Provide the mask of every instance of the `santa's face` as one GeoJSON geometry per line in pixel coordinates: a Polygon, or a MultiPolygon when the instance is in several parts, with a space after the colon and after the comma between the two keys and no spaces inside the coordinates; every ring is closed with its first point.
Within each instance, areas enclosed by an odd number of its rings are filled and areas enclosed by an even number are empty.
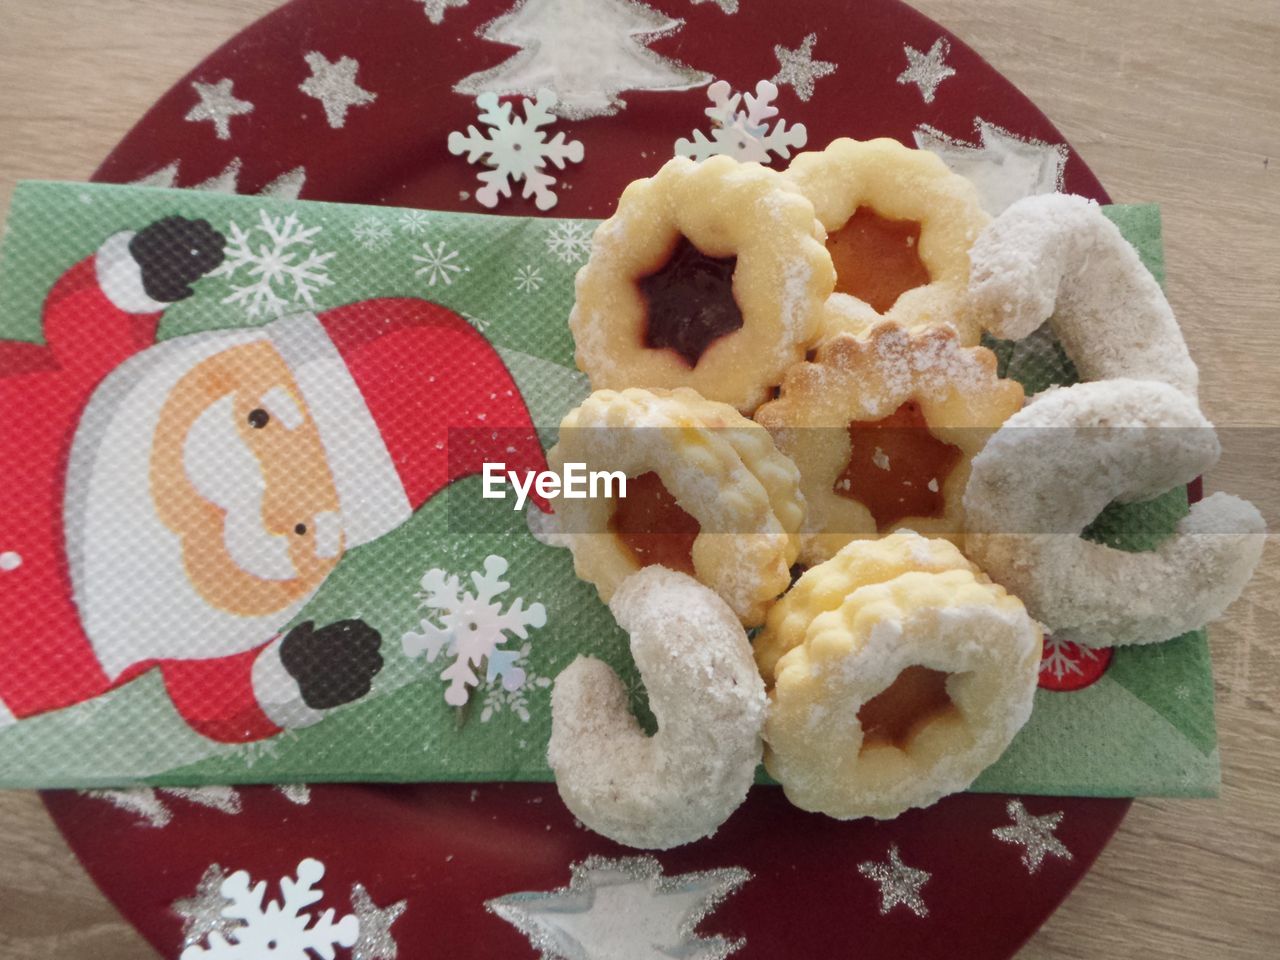
{"type": "Polygon", "coordinates": [[[321,439],[290,370],[268,339],[232,346],[199,362],[177,381],[164,403],[151,445],[149,486],[157,517],[180,540],[185,574],[198,594],[213,607],[241,616],[258,616],[285,609],[314,591],[339,561],[345,547],[338,498],[321,439]]]}

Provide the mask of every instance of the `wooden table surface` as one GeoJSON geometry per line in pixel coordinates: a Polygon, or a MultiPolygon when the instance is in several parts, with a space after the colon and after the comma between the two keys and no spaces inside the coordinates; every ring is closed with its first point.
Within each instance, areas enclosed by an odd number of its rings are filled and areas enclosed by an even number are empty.
{"type": "MultiPolygon", "coordinates": [[[[1202,400],[1208,416],[1218,424],[1280,426],[1280,128],[1280,1],[1271,0],[916,0],[915,5],[965,39],[1038,104],[1072,142],[1118,202],[1157,201],[1163,203],[1170,296],[1202,372],[1202,400]]],[[[1139,801],[1091,873],[1020,955],[1021,960],[1110,957],[1280,957],[1280,546],[1272,536],[1262,567],[1246,594],[1212,630],[1224,780],[1218,801],[1139,801]]],[[[277,4],[271,0],[0,0],[0,215],[17,180],[25,178],[84,179],[160,93],[224,40],[277,4]]],[[[89,882],[32,793],[0,792],[0,960],[136,960],[154,955],[89,882]]],[[[1279,469],[1272,463],[1222,464],[1209,484],[1260,498],[1260,480],[1271,482],[1269,517],[1275,527],[1279,469]]],[[[1280,455],[1275,435],[1264,453],[1280,455]]]]}

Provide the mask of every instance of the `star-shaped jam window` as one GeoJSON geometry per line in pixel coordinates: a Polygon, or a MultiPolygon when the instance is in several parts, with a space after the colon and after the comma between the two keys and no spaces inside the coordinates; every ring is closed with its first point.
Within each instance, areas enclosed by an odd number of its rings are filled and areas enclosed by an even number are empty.
{"type": "Polygon", "coordinates": [[[655,272],[638,280],[637,285],[647,304],[644,344],[649,349],[673,349],[692,369],[715,341],[743,327],[743,317],[731,287],[737,257],[717,258],[708,256],[682,235],[666,263],[655,272]]]}
{"type": "Polygon", "coordinates": [[[931,277],[918,254],[921,225],[916,221],[887,219],[868,207],[858,207],[846,223],[830,234],[826,244],[836,271],[835,291],[857,297],[882,314],[889,310],[905,291],[930,283],[931,277]]]}
{"type": "Polygon", "coordinates": [[[878,532],[884,532],[908,517],[940,518],[946,513],[943,489],[950,474],[961,463],[962,451],[958,446],[940,440],[931,433],[918,402],[908,399],[886,418],[874,421],[853,421],[848,426],[851,448],[848,464],[835,480],[832,492],[865,505],[872,515],[878,532]]]}

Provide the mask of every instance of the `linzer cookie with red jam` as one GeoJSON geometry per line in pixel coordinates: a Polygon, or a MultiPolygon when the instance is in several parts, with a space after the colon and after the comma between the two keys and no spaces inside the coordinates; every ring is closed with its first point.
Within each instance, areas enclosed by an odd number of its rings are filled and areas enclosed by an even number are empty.
{"type": "Polygon", "coordinates": [[[963,529],[963,499],[971,460],[1005,419],[1022,408],[1023,389],[1018,382],[997,377],[995,356],[983,347],[962,347],[954,330],[944,326],[913,334],[892,323],[880,323],[864,339],[842,334],[820,345],[812,362],[797,363],[787,372],[778,397],[759,408],[754,419],[768,429],[779,449],[796,463],[808,510],[801,531],[800,561],[808,566],[826,560],[855,538],[886,533],[903,526],[923,532],[957,536],[963,529]]]}
{"type": "Polygon", "coordinates": [[[869,817],[886,819],[968,787],[1002,753],[1030,716],[1042,649],[1042,632],[1018,599],[991,581],[948,541],[902,532],[877,541],[852,542],[829,561],[809,569],[773,608],[755,643],[755,655],[771,700],[765,731],[765,764],[795,805],[842,819],[869,817]]]}
{"type": "Polygon", "coordinates": [[[595,585],[605,603],[628,575],[654,563],[689,574],[719,594],[746,627],[762,623],[768,607],[787,587],[798,550],[797,532],[804,512],[798,473],[793,463],[777,451],[767,432],[726,404],[707,400],[691,389],[595,392],[562,420],[558,444],[549,453],[550,468],[559,472],[568,462],[585,464],[587,470],[621,471],[627,478],[626,496],[560,500],[556,506],[561,528],[573,553],[576,575],[595,585]]]}
{"type": "Polygon", "coordinates": [[[783,176],[761,166],[718,155],[699,164],[679,156],[667,162],[653,177],[632,182],[621,195],[616,213],[595,231],[590,259],[576,277],[576,301],[569,320],[575,341],[577,365],[589,376],[593,389],[622,389],[635,386],[668,388],[687,387],[749,413],[779,381],[786,367],[802,358],[817,336],[823,305],[833,288],[834,274],[812,204],[783,176]]]}
{"type": "Polygon", "coordinates": [[[798,154],[784,174],[810,199],[827,234],[826,245],[835,266],[835,288],[825,307],[821,333],[824,338],[843,332],[863,335],[879,320],[892,320],[911,330],[947,322],[956,328],[964,345],[977,344],[981,329],[965,305],[970,268],[969,249],[988,221],[972,182],[950,171],[932,152],[910,149],[889,138],[860,141],[844,138],[833,141],[824,151],[798,154]]]}

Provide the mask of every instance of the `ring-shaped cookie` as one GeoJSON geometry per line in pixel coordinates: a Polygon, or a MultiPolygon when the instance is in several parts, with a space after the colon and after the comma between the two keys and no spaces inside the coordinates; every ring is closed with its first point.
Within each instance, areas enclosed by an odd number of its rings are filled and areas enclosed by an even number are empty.
{"type": "Polygon", "coordinates": [[[1023,389],[1018,382],[997,377],[995,356],[984,347],[962,347],[954,330],[943,326],[910,334],[894,323],[880,323],[863,339],[843,333],[821,344],[812,360],[789,368],[778,398],[761,405],[754,416],[799,468],[807,512],[801,530],[800,561],[809,566],[829,558],[851,540],[906,526],[923,533],[958,536],[963,532],[963,497],[971,460],[996,428],[1023,405],[1023,389]]]}
{"type": "Polygon", "coordinates": [[[1020,341],[1047,320],[1084,382],[1121,378],[1169,383],[1195,400],[1198,386],[1198,372],[1164,293],[1137,253],[1094,201],[1071,195],[1042,195],[1019,200],[1003,212],[978,236],[971,251],[970,303],[978,322],[997,337],[1020,341]]]}
{"type": "Polygon", "coordinates": [[[679,156],[667,162],[653,177],[632,182],[622,193],[616,213],[595,230],[590,258],[576,277],[576,299],[569,321],[575,340],[577,363],[596,389],[691,387],[707,397],[750,412],[780,380],[786,366],[802,358],[816,336],[822,307],[835,278],[811,204],[781,175],[759,165],[721,156],[697,163],[679,156]],[[693,295],[680,295],[683,282],[693,295]],[[647,285],[660,282],[661,291],[647,285]]]}
{"type": "Polygon", "coordinates": [[[566,533],[578,576],[594,584],[606,604],[622,581],[650,559],[689,572],[722,597],[747,626],[760,624],[770,603],[787,588],[798,549],[797,532],[804,512],[797,468],[775,448],[767,432],[726,404],[707,400],[691,390],[597,391],[562,420],[558,443],[547,455],[552,469],[561,472],[565,463],[582,463],[587,471],[620,471],[627,476],[630,505],[613,497],[557,501],[561,532],[566,533]],[[630,527],[621,530],[615,521],[620,509],[638,509],[646,488],[635,480],[657,478],[664,510],[655,533],[671,536],[676,529],[688,537],[686,554],[670,562],[661,553],[671,544],[658,539],[657,552],[641,555],[620,534],[634,534],[630,527]],[[672,519],[671,500],[680,512],[672,519]]]}
{"type": "Polygon", "coordinates": [[[1043,635],[1019,600],[989,580],[949,546],[902,532],[879,542],[859,541],[801,577],[802,593],[791,592],[772,609],[764,637],[786,622],[804,638],[773,663],[765,757],[766,767],[796,806],[842,819],[861,817],[890,818],[965,788],[1002,753],[1031,713],[1043,635]],[[904,549],[920,553],[924,569],[901,572],[904,549]]]}
{"type": "Polygon", "coordinates": [[[1003,425],[973,462],[966,495],[966,550],[992,577],[1019,596],[1055,637],[1090,646],[1161,642],[1200,627],[1219,616],[1242,591],[1260,559],[1265,539],[1264,519],[1249,502],[1219,492],[1193,505],[1172,534],[1152,551],[1130,552],[1082,539],[1080,534],[1111,501],[1145,501],[1194,479],[1216,463],[1220,450],[1216,435],[1194,401],[1169,384],[1120,379],[1045,390],[1003,425]]]}
{"type": "Polygon", "coordinates": [[[648,567],[627,578],[609,604],[620,626],[630,635],[630,647],[659,728],[652,737],[646,736],[629,710],[627,690],[612,669],[599,660],[579,656],[556,679],[552,695],[552,728],[547,757],[565,804],[587,827],[618,842],[636,847],[665,849],[712,835],[745,798],[762,755],[761,731],[766,709],[764,686],[754,666],[750,645],[734,613],[715,594],[689,577],[660,567],[648,567]]]}
{"type": "Polygon", "coordinates": [[[862,335],[880,320],[893,320],[912,330],[947,322],[956,328],[964,345],[977,344],[981,331],[966,308],[970,246],[991,218],[982,209],[975,187],[968,180],[950,171],[936,155],[884,138],[860,141],[841,137],[821,151],[798,154],[784,173],[812,202],[826,233],[836,272],[836,286],[823,311],[822,337],[844,332],[862,335]]]}

